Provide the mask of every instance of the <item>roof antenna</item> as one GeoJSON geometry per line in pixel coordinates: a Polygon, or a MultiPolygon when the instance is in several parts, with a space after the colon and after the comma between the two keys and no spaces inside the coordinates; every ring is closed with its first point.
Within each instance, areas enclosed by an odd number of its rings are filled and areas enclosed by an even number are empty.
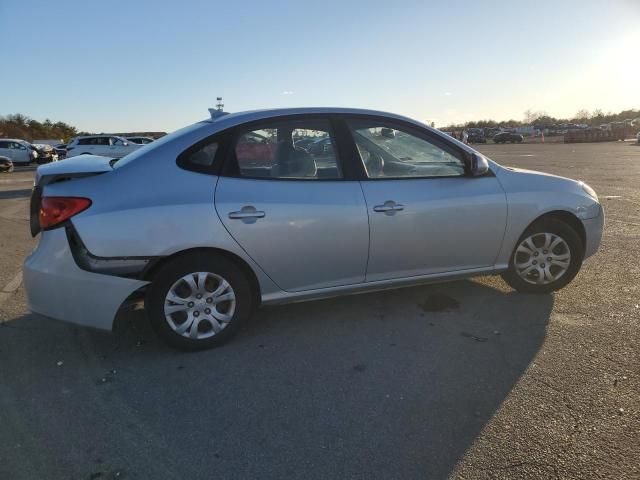
{"type": "Polygon", "coordinates": [[[215,109],[211,108],[208,109],[212,119],[214,120],[218,118],[228,114],[228,112],[223,112],[224,105],[222,102],[222,97],[217,97],[216,100],[217,100],[216,107],[215,109]]]}

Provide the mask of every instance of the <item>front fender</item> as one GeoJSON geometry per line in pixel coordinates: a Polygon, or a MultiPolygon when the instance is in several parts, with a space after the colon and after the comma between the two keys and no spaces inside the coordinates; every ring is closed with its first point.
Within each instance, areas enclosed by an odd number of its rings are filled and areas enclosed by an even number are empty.
{"type": "Polygon", "coordinates": [[[496,175],[506,194],[508,207],[507,224],[504,241],[496,262],[496,268],[507,268],[512,253],[519,238],[529,225],[542,216],[550,212],[559,211],[569,213],[581,221],[587,234],[587,244],[592,245],[591,230],[586,228],[586,224],[591,224],[590,220],[597,219],[602,216],[602,207],[598,202],[585,193],[580,182],[562,177],[530,171],[501,167],[496,170],[496,175]]]}

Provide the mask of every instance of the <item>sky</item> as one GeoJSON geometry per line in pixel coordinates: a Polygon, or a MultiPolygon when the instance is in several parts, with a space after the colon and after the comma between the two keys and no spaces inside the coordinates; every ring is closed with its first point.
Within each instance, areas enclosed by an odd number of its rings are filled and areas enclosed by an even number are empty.
{"type": "Polygon", "coordinates": [[[84,131],[171,131],[207,117],[207,110],[222,95],[226,111],[305,106],[331,106],[369,108],[400,113],[439,126],[479,119],[522,119],[527,108],[559,117],[572,117],[579,109],[614,111],[640,107],[640,0],[468,1],[339,0],[289,1],[271,0],[183,1],[0,0],[0,59],[0,115],[20,112],[38,120],[65,121],[84,131]]]}

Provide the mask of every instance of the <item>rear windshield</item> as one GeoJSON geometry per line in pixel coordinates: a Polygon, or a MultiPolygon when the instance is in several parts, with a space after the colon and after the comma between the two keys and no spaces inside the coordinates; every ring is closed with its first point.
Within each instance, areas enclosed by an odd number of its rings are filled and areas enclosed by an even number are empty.
{"type": "Polygon", "coordinates": [[[161,138],[150,143],[146,144],[126,155],[112,165],[114,169],[119,168],[131,162],[144,155],[148,152],[165,144],[180,136],[196,130],[207,124],[209,122],[203,121],[182,128],[162,137],[161,138]]]}

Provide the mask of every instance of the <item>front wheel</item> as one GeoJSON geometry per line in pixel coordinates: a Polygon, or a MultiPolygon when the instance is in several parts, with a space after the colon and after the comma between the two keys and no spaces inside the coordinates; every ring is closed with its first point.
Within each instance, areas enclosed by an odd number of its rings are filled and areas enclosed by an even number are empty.
{"type": "Polygon", "coordinates": [[[235,334],[249,317],[253,308],[253,298],[248,280],[240,268],[227,258],[205,253],[194,253],[174,259],[162,267],[154,277],[145,299],[145,309],[151,324],[162,339],[171,346],[183,350],[200,350],[214,347],[225,342],[235,334]]]}
{"type": "Polygon", "coordinates": [[[547,293],[561,289],[569,283],[577,274],[581,266],[584,255],[584,249],[581,239],[575,230],[566,223],[556,219],[544,219],[530,226],[520,238],[512,254],[508,270],[502,274],[502,278],[511,286],[518,291],[524,293],[547,293]]]}

